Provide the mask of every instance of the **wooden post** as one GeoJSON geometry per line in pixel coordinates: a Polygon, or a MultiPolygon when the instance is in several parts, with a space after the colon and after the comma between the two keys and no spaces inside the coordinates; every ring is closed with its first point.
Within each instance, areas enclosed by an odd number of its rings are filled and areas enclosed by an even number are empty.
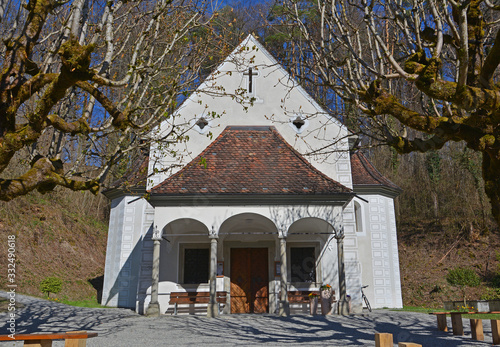
{"type": "Polygon", "coordinates": [[[37,347],[52,347],[52,340],[27,340],[24,342],[24,346],[37,347]]]}
{"type": "Polygon", "coordinates": [[[65,342],[65,347],[86,347],[86,340],[88,339],[66,339],[65,342]]]}
{"type": "Polygon", "coordinates": [[[500,343],[500,320],[491,320],[491,326],[493,341],[493,345],[499,345],[500,343]]]}
{"type": "Polygon", "coordinates": [[[461,315],[463,314],[459,312],[453,312],[451,313],[451,317],[452,325],[453,335],[464,335],[462,319],[461,315]]]}
{"type": "Polygon", "coordinates": [[[393,335],[389,333],[376,333],[375,336],[375,347],[393,347],[393,335]]]}
{"type": "Polygon", "coordinates": [[[441,331],[447,332],[448,330],[446,316],[445,312],[440,314],[437,314],[436,313],[438,330],[441,331]]]}
{"type": "Polygon", "coordinates": [[[482,320],[480,319],[470,319],[470,323],[471,329],[472,339],[482,341],[484,341],[484,337],[482,320]]]}
{"type": "MultiPolygon", "coordinates": [[[[73,339],[68,338],[66,339],[65,340],[65,347],[86,347],[86,344],[87,338],[83,338],[73,339]]],[[[66,335],[71,336],[69,335],[76,334],[84,334],[87,332],[85,331],[70,331],[72,332],[67,332],[66,335]]]]}
{"type": "Polygon", "coordinates": [[[398,347],[422,347],[422,345],[420,344],[408,342],[399,342],[398,345],[398,347]]]}

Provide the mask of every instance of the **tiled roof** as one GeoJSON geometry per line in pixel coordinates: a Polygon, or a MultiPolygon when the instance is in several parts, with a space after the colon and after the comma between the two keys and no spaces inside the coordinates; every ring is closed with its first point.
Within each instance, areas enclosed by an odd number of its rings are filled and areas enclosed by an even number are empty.
{"type": "Polygon", "coordinates": [[[352,174],[353,186],[382,186],[390,188],[396,190],[401,191],[401,188],[383,176],[370,162],[360,151],[351,154],[351,168],[352,174]]]}
{"type": "Polygon", "coordinates": [[[351,194],[352,190],[331,179],[315,168],[285,141],[273,126],[257,127],[229,126],[204,151],[181,170],[158,185],[151,190],[151,195],[191,195],[195,194],[240,195],[286,195],[351,194]]]}

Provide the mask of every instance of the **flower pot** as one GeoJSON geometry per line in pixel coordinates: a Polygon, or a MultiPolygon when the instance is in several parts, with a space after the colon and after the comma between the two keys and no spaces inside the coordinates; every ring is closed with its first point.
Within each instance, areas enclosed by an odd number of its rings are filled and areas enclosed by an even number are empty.
{"type": "Polygon", "coordinates": [[[321,309],[322,315],[326,315],[331,314],[331,302],[333,294],[332,290],[330,289],[325,289],[327,290],[322,290],[320,291],[321,305],[321,309]]]}
{"type": "Polygon", "coordinates": [[[316,315],[317,314],[318,302],[318,297],[316,296],[314,297],[312,297],[309,299],[310,303],[310,307],[309,305],[310,310],[310,314],[312,315],[316,315]]]}

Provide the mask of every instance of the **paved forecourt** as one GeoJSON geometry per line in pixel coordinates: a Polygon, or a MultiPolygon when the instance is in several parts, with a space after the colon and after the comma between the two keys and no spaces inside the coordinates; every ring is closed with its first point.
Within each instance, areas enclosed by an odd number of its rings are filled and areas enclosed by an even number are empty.
{"type": "MultiPolygon", "coordinates": [[[[469,324],[464,319],[465,336],[454,336],[450,333],[439,332],[436,327],[436,318],[427,314],[378,310],[368,314],[345,317],[337,316],[318,316],[296,315],[286,318],[278,317],[274,315],[225,315],[212,319],[202,316],[162,316],[158,318],[151,318],[138,315],[127,309],[102,309],[80,308],[17,294],[16,300],[26,306],[18,312],[16,323],[16,333],[53,332],[84,330],[98,333],[98,337],[89,339],[86,345],[90,347],[113,346],[119,347],[172,346],[205,345],[210,346],[255,346],[265,344],[272,346],[318,346],[322,345],[335,346],[374,346],[374,334],[378,332],[393,333],[395,346],[400,342],[415,342],[427,347],[468,346],[484,346],[491,345],[491,328],[488,321],[484,320],[485,342],[471,340],[469,324]]],[[[0,334],[7,334],[7,313],[0,313],[0,334]]],[[[22,346],[22,342],[4,342],[0,346],[22,346]]],[[[55,341],[53,347],[64,346],[64,341],[55,341]]],[[[6,297],[6,292],[0,292],[0,296],[6,297]]]]}

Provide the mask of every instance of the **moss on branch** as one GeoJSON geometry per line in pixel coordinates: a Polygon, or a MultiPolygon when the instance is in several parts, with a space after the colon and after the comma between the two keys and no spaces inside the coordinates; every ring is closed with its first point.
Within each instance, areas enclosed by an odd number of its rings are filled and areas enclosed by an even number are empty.
{"type": "Polygon", "coordinates": [[[95,194],[99,191],[99,182],[95,180],[85,181],[80,181],[69,179],[63,176],[62,162],[59,160],[52,160],[43,157],[39,157],[34,160],[31,169],[17,179],[12,179],[8,180],[0,179],[0,200],[9,201],[19,196],[24,195],[35,189],[42,193],[50,192],[58,185],[68,188],[75,191],[82,190],[88,190],[95,194]]]}

